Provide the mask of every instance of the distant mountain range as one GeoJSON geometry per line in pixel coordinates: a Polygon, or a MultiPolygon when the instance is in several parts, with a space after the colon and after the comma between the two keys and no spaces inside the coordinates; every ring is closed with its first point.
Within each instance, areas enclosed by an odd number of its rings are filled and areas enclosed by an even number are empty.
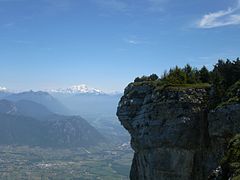
{"type": "Polygon", "coordinates": [[[14,102],[18,110],[18,114],[23,115],[37,119],[42,119],[44,112],[48,112],[43,108],[45,108],[52,113],[59,114],[67,116],[71,115],[75,116],[80,116],[87,120],[91,125],[107,138],[111,139],[115,143],[120,142],[124,142],[128,141],[129,137],[128,133],[124,130],[117,119],[116,115],[116,111],[119,100],[123,93],[114,92],[116,93],[105,93],[102,91],[95,88],[90,88],[85,85],[77,85],[69,88],[46,91],[39,91],[35,92],[33,91],[29,91],[17,93],[11,93],[4,87],[4,91],[0,91],[0,99],[10,100],[8,101],[14,102]],[[21,107],[29,107],[29,109],[24,108],[24,111],[21,107]],[[32,102],[36,103],[35,105],[31,105],[32,102]],[[38,104],[38,107],[35,106],[38,104]]]}
{"type": "Polygon", "coordinates": [[[21,100],[27,100],[35,102],[41,104],[45,106],[51,111],[54,113],[67,115],[65,114],[70,114],[70,111],[61,103],[55,98],[48,93],[47,92],[39,91],[36,92],[32,91],[28,91],[26,92],[16,93],[12,93],[5,96],[4,99],[6,99],[15,102],[21,100]]]}
{"type": "Polygon", "coordinates": [[[5,114],[11,115],[26,116],[42,120],[42,119],[53,114],[51,111],[41,104],[32,101],[26,100],[20,100],[16,102],[8,101],[10,100],[2,99],[4,100],[0,100],[0,113],[5,114]]]}
{"type": "Polygon", "coordinates": [[[82,85],[75,85],[65,89],[61,88],[59,89],[55,89],[48,91],[51,93],[56,93],[71,94],[105,94],[104,92],[100,90],[95,88],[91,88],[84,84],[80,84],[82,85]]]}
{"type": "MultiPolygon", "coordinates": [[[[122,92],[115,91],[113,92],[108,92],[108,93],[103,91],[96,88],[90,87],[85,84],[81,84],[79,85],[75,85],[65,88],[49,89],[51,90],[37,91],[40,92],[47,92],[51,94],[53,93],[68,94],[87,94],[104,95],[102,94],[109,95],[113,95],[122,94],[122,92]]],[[[14,93],[13,91],[8,89],[8,88],[0,86],[0,94],[17,94],[19,93],[14,93]]],[[[29,91],[23,91],[26,92],[34,92],[31,90],[29,91]]]]}
{"type": "Polygon", "coordinates": [[[122,128],[122,127],[118,120],[117,121],[116,111],[119,100],[123,94],[105,94],[83,93],[72,94],[58,93],[51,93],[51,95],[57,99],[69,109],[70,109],[72,113],[76,115],[80,115],[83,117],[100,132],[108,138],[110,137],[111,141],[114,137],[114,142],[120,142],[124,143],[129,141],[129,136],[126,130],[122,128]]]}
{"type": "Polygon", "coordinates": [[[52,112],[46,107],[43,105],[32,101],[26,100],[20,100],[15,102],[7,100],[0,100],[0,144],[5,145],[13,144],[16,145],[44,146],[53,147],[73,147],[92,146],[102,142],[106,142],[105,138],[92,126],[85,120],[79,116],[69,116],[59,115],[52,112]]]}

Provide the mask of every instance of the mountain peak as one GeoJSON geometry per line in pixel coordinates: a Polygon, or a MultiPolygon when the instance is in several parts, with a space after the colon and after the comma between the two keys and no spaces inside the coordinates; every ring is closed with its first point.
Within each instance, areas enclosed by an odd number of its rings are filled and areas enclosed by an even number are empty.
{"type": "Polygon", "coordinates": [[[0,92],[8,92],[8,89],[5,87],[0,87],[0,92]]]}
{"type": "Polygon", "coordinates": [[[51,90],[51,92],[58,93],[73,94],[87,94],[85,93],[94,94],[104,94],[104,92],[100,90],[95,88],[89,87],[85,84],[81,84],[79,85],[74,85],[68,88],[64,89],[61,88],[56,90],[51,90]]]}

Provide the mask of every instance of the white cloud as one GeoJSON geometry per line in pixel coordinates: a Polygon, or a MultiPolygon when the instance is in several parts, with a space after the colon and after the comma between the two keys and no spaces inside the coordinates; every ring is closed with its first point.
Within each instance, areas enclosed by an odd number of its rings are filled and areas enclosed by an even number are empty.
{"type": "Polygon", "coordinates": [[[197,27],[200,28],[213,28],[225,26],[236,25],[240,24],[240,0],[239,0],[236,7],[234,8],[228,8],[227,10],[223,10],[216,12],[207,14],[202,17],[202,19],[197,22],[197,27]]]}

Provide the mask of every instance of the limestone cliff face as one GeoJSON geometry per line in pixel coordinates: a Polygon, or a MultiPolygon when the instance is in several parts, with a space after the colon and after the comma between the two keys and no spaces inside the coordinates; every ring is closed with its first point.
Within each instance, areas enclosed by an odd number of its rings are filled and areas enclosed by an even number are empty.
{"type": "Polygon", "coordinates": [[[233,127],[234,133],[239,131],[240,128],[234,128],[236,124],[228,121],[234,121],[234,123],[238,123],[240,108],[239,106],[225,107],[230,109],[225,110],[219,109],[210,113],[207,112],[207,104],[208,90],[203,88],[179,88],[175,87],[167,88],[159,88],[153,84],[149,83],[131,83],[125,90],[125,92],[119,103],[117,114],[123,126],[128,130],[131,135],[131,145],[135,152],[130,175],[131,180],[201,180],[206,179],[212,169],[216,168],[219,160],[226,146],[227,138],[226,132],[232,132],[233,127]],[[221,123],[227,123],[230,126],[226,126],[221,123]],[[233,115],[230,111],[234,111],[233,115]],[[222,117],[226,117],[223,121],[222,117]]]}

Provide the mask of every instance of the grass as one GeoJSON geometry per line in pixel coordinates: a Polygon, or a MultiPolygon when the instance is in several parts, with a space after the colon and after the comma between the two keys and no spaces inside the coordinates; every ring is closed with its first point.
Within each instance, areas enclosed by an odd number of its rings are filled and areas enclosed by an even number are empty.
{"type": "Polygon", "coordinates": [[[186,89],[191,88],[195,89],[206,88],[210,88],[211,86],[211,85],[207,83],[203,83],[187,84],[172,84],[168,83],[158,80],[154,81],[149,81],[135,82],[131,83],[131,85],[136,86],[142,86],[146,85],[148,86],[152,86],[156,88],[175,88],[186,89]]]}

